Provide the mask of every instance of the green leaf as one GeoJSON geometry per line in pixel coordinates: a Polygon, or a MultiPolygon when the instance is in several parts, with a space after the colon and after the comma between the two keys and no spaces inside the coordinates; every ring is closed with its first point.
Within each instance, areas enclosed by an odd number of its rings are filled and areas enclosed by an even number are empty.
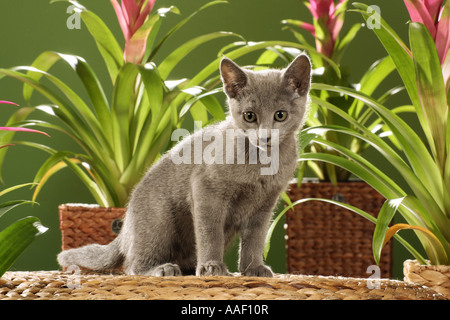
{"type": "Polygon", "coordinates": [[[184,104],[180,111],[180,115],[179,116],[181,120],[187,112],[191,110],[195,121],[202,121],[204,126],[206,124],[205,119],[205,115],[197,110],[197,111],[192,112],[192,107],[199,102],[203,105],[203,109],[206,108],[215,119],[220,121],[225,119],[225,114],[222,107],[217,100],[212,97],[212,95],[222,91],[221,87],[219,89],[207,91],[207,92],[195,96],[184,104]]]}
{"type": "MultiPolygon", "coordinates": [[[[110,148],[110,143],[109,139],[112,135],[111,120],[109,105],[101,84],[95,73],[88,63],[83,58],[73,55],[63,54],[51,51],[47,51],[39,55],[32,64],[31,67],[39,70],[42,72],[33,72],[33,69],[27,72],[27,75],[38,82],[57,61],[61,60],[68,64],[77,74],[79,78],[82,82],[90,98],[98,119],[93,120],[95,117],[89,109],[81,99],[74,99],[74,94],[65,94],[75,103],[75,107],[79,106],[79,110],[82,115],[85,113],[89,122],[95,126],[100,125],[105,137],[104,147],[110,148]]],[[[24,99],[29,102],[33,91],[33,87],[25,83],[23,90],[24,99]]],[[[60,84],[59,87],[65,87],[60,84]]],[[[63,92],[67,92],[66,88],[63,92]]]]}
{"type": "Polygon", "coordinates": [[[225,0],[217,0],[215,1],[210,1],[195,11],[190,15],[186,18],[181,21],[165,34],[165,35],[155,47],[146,61],[148,62],[152,61],[154,57],[166,41],[178,30],[189,21],[196,15],[203,10],[211,6],[219,4],[224,4],[229,2],[225,0]]]}
{"type": "Polygon", "coordinates": [[[159,147],[158,154],[163,146],[167,141],[154,142],[158,139],[161,132],[167,130],[172,130],[171,116],[170,112],[169,103],[165,103],[169,95],[165,95],[166,90],[165,85],[160,76],[157,69],[153,63],[149,63],[144,66],[136,66],[136,71],[141,75],[144,85],[146,98],[142,100],[143,102],[139,107],[138,114],[140,118],[138,122],[134,121],[135,126],[131,132],[135,132],[134,142],[137,147],[129,163],[125,169],[121,177],[121,183],[132,186],[136,181],[137,173],[142,173],[147,167],[149,161],[152,161],[157,154],[151,149],[159,147]]]}
{"type": "MultiPolygon", "coordinates": [[[[273,231],[283,215],[289,210],[295,206],[299,204],[311,201],[321,201],[326,203],[330,203],[336,205],[353,212],[374,223],[376,223],[377,219],[368,213],[360,209],[348,204],[328,199],[318,198],[305,198],[296,201],[285,207],[277,216],[270,225],[269,230],[266,236],[264,251],[265,260],[270,249],[270,244],[272,236],[273,231]]],[[[425,260],[418,251],[402,238],[396,234],[394,235],[395,239],[399,241],[417,260],[425,264],[425,260]]]]}
{"type": "MultiPolygon", "coordinates": [[[[29,107],[23,107],[18,110],[12,114],[9,120],[7,121],[6,126],[18,126],[18,123],[24,120],[35,108],[29,107]]],[[[11,142],[14,137],[15,133],[13,130],[8,132],[4,132],[0,137],[0,146],[7,145],[11,142]]],[[[0,148],[0,167],[3,168],[3,164],[8,148],[0,148]]],[[[0,171],[0,182],[4,182],[1,168],[0,171]]]]}
{"type": "MultiPolygon", "coordinates": [[[[84,147],[94,154],[104,153],[104,147],[101,141],[102,131],[96,130],[98,137],[92,134],[91,130],[73,107],[70,106],[50,88],[29,76],[16,71],[18,69],[30,70],[30,67],[19,67],[21,68],[5,69],[0,69],[0,73],[19,80],[30,85],[50,101],[53,105],[50,106],[55,115],[67,125],[77,137],[78,141],[80,141],[84,147]]],[[[67,93],[73,99],[78,100],[75,93],[65,84],[58,79],[46,73],[44,74],[54,81],[54,83],[67,93]]],[[[43,73],[36,69],[31,69],[35,72],[43,73]]],[[[81,104],[81,108],[85,108],[82,102],[81,104]]]]}
{"type": "Polygon", "coordinates": [[[137,70],[140,74],[142,81],[142,89],[140,87],[142,98],[135,111],[135,115],[132,121],[131,132],[132,142],[134,140],[133,153],[140,151],[136,150],[142,145],[138,141],[147,134],[142,132],[149,125],[156,131],[161,116],[164,112],[161,107],[163,102],[165,87],[165,85],[160,76],[156,67],[153,63],[149,63],[144,66],[138,66],[137,70]]]}
{"type": "Polygon", "coordinates": [[[69,168],[76,174],[85,185],[95,200],[100,206],[107,207],[112,203],[115,203],[111,195],[107,193],[108,189],[101,189],[102,184],[95,182],[91,176],[89,175],[82,169],[78,165],[80,162],[73,159],[65,158],[64,161],[69,168]]]}
{"type": "Polygon", "coordinates": [[[348,46],[353,40],[356,36],[362,26],[360,23],[357,23],[352,26],[347,32],[344,36],[340,35],[339,38],[336,43],[333,52],[333,60],[337,62],[341,61],[341,59],[344,53],[348,46]]]}
{"type": "Polygon", "coordinates": [[[27,217],[16,222],[9,226],[0,233],[0,276],[2,276],[13,264],[17,259],[36,238],[47,231],[48,229],[42,225],[39,219],[35,217],[27,217]]]}
{"type": "Polygon", "coordinates": [[[381,252],[383,247],[385,243],[385,236],[391,222],[397,210],[404,198],[398,198],[385,201],[378,215],[377,220],[376,226],[374,231],[372,248],[375,261],[378,265],[380,261],[381,252]]]}
{"type": "Polygon", "coordinates": [[[1,191],[0,192],[0,197],[8,193],[13,191],[27,186],[31,186],[35,184],[36,183],[24,183],[26,184],[22,184],[16,185],[5,189],[1,191]]]}
{"type": "MultiPolygon", "coordinates": [[[[309,45],[309,44],[305,37],[298,31],[303,31],[301,32],[307,31],[303,28],[300,27],[308,22],[303,21],[294,19],[285,19],[280,22],[286,27],[283,27],[283,30],[288,30],[292,32],[294,36],[298,41],[299,42],[305,45],[308,45],[311,49],[316,50],[315,46],[309,45]]],[[[310,33],[308,30],[308,34],[310,33]]]]}
{"type": "Polygon", "coordinates": [[[113,84],[119,69],[124,63],[123,52],[117,41],[112,33],[103,21],[95,14],[87,9],[76,1],[60,0],[53,0],[49,3],[60,2],[69,2],[77,8],[81,13],[81,17],[95,41],[99,51],[102,56],[110,75],[113,84]]]}
{"type": "MultiPolygon", "coordinates": [[[[393,195],[399,196],[404,195],[404,191],[400,188],[396,182],[394,181],[386,174],[379,169],[369,161],[360,155],[336,143],[327,140],[318,136],[313,139],[313,142],[323,145],[327,148],[330,148],[335,150],[355,163],[368,172],[385,186],[388,191],[384,191],[380,189],[380,193],[390,197],[393,195]]],[[[332,126],[325,126],[321,127],[317,127],[306,130],[306,132],[313,132],[329,130],[340,133],[344,133],[358,137],[361,139],[366,139],[363,136],[344,127],[332,126]]]]}
{"type": "MultiPolygon", "coordinates": [[[[61,59],[61,57],[58,53],[51,51],[47,51],[40,54],[33,62],[30,67],[38,69],[42,71],[41,73],[28,71],[27,74],[28,76],[38,82],[44,74],[43,72],[48,71],[57,61],[61,59]]],[[[29,103],[31,99],[34,88],[28,84],[24,82],[23,91],[23,96],[25,100],[29,103]]]]}
{"type": "MultiPolygon", "coordinates": [[[[391,199],[403,197],[407,194],[401,187],[386,174],[376,167],[369,161],[357,154],[342,146],[316,136],[313,141],[323,145],[331,150],[335,150],[345,157],[338,156],[319,153],[302,155],[299,157],[299,161],[308,161],[312,160],[325,162],[342,167],[361,178],[372,186],[386,198],[391,199]]],[[[420,183],[420,182],[408,168],[400,166],[399,170],[410,183],[412,187],[418,194],[419,198],[423,199],[423,206],[415,197],[407,196],[403,201],[401,211],[402,215],[409,224],[413,225],[426,226],[444,243],[446,238],[450,238],[445,218],[440,214],[427,191],[420,183]],[[427,210],[425,207],[432,208],[427,210]]],[[[320,127],[308,128],[301,133],[303,135],[308,132],[318,132],[326,130],[333,130],[337,132],[349,134],[369,142],[378,149],[377,144],[366,137],[348,128],[335,126],[324,126],[320,127]]],[[[392,163],[397,162],[391,160],[392,163]]]]}
{"type": "MultiPolygon", "coordinates": [[[[308,48],[304,45],[292,42],[282,41],[263,41],[261,42],[253,42],[243,43],[243,46],[228,52],[225,54],[228,58],[233,60],[250,53],[260,50],[270,48],[270,47],[281,48],[285,47],[290,48],[294,48],[304,50],[308,48]]],[[[190,80],[186,83],[186,87],[192,87],[201,85],[206,79],[219,70],[219,66],[222,56],[218,57],[218,58],[211,62],[199,72],[190,80]]],[[[190,94],[184,93],[186,94],[181,94],[175,98],[174,105],[178,106],[182,105],[185,100],[190,94]]],[[[331,59],[327,58],[330,65],[336,73],[340,75],[340,71],[339,68],[331,59]]]]}
{"type": "Polygon", "coordinates": [[[33,201],[23,200],[11,200],[13,201],[8,201],[0,204],[0,217],[1,217],[9,211],[13,209],[18,206],[25,204],[35,204],[37,203],[33,201]]]}
{"type": "Polygon", "coordinates": [[[118,72],[124,63],[123,52],[117,41],[112,33],[106,25],[97,15],[83,7],[82,8],[81,17],[86,25],[90,33],[96,42],[98,49],[104,60],[112,81],[114,83],[118,72]]]}
{"type": "Polygon", "coordinates": [[[154,53],[154,44],[158,35],[162,22],[162,18],[166,17],[167,13],[181,14],[178,8],[174,6],[170,6],[169,8],[161,8],[151,13],[148,19],[152,21],[153,26],[147,39],[147,44],[145,52],[143,61],[151,62],[150,56],[154,56],[153,51],[154,53]]]}
{"type": "Polygon", "coordinates": [[[266,50],[261,54],[256,62],[256,65],[261,66],[263,67],[260,67],[254,68],[255,71],[262,70],[267,68],[267,66],[273,66],[276,60],[281,56],[282,56],[280,52],[276,50],[269,48],[266,50]]]}
{"type": "MultiPolygon", "coordinates": [[[[373,93],[384,79],[395,70],[395,66],[391,58],[388,56],[376,61],[367,71],[363,76],[360,82],[358,91],[370,96],[373,94],[373,93]]],[[[359,116],[364,105],[362,101],[355,99],[351,106],[349,110],[349,114],[356,118],[359,116]]]]}
{"type": "Polygon", "coordinates": [[[160,73],[162,79],[166,80],[167,78],[178,63],[192,51],[199,46],[207,42],[216,39],[231,36],[242,37],[237,34],[229,32],[215,32],[213,33],[207,34],[199,36],[188,41],[179,46],[173,51],[159,64],[158,69],[160,73]]]}
{"type": "Polygon", "coordinates": [[[440,168],[443,172],[448,151],[448,141],[450,141],[450,129],[447,129],[448,109],[444,80],[442,74],[441,66],[434,41],[426,27],[420,23],[411,23],[409,28],[411,47],[413,55],[418,92],[426,124],[432,136],[434,145],[433,154],[440,168]]]}
{"type": "MultiPolygon", "coordinates": [[[[59,103],[52,109],[58,118],[66,122],[76,137],[78,142],[84,147],[87,152],[97,159],[102,159],[112,154],[112,150],[110,142],[103,133],[105,133],[94,113],[92,111],[78,95],[66,84],[59,79],[50,74],[46,73],[44,75],[68,98],[71,103],[69,104],[58,99],[55,94],[51,93],[49,89],[41,89],[40,92],[43,93],[47,90],[48,97],[54,99],[52,102],[59,103]]],[[[34,69],[36,73],[41,71],[34,69]]]]}
{"type": "Polygon", "coordinates": [[[112,124],[114,140],[114,155],[118,168],[122,173],[129,162],[131,157],[130,134],[130,120],[134,111],[134,95],[133,95],[135,83],[138,72],[136,65],[127,63],[121,68],[117,77],[113,92],[112,109],[112,124]]]}
{"type": "Polygon", "coordinates": [[[53,166],[64,159],[69,156],[74,156],[73,152],[67,151],[59,151],[55,153],[45,161],[39,169],[35,176],[34,181],[34,183],[40,183],[43,178],[49,171],[53,166]]]}
{"type": "MultiPolygon", "coordinates": [[[[352,89],[340,87],[336,87],[320,84],[313,84],[312,88],[329,90],[349,95],[364,102],[371,108],[381,117],[391,130],[398,140],[404,152],[408,159],[413,172],[405,165],[403,160],[386,144],[380,147],[383,142],[380,138],[373,146],[384,155],[389,151],[387,158],[397,169],[408,182],[415,192],[417,196],[425,205],[430,206],[428,209],[434,214],[437,220],[441,220],[444,204],[442,197],[442,179],[439,170],[425,145],[415,131],[403,121],[400,117],[371,98],[352,89]]],[[[362,126],[355,122],[351,123],[361,130],[367,130],[362,126]]],[[[333,110],[334,113],[343,113],[339,110],[333,110]]],[[[342,116],[348,118],[345,112],[342,116]]],[[[321,102],[324,106],[332,107],[321,102]]],[[[349,121],[354,121],[350,117],[349,121]]]]}
{"type": "MultiPolygon", "coordinates": [[[[413,104],[416,109],[417,115],[427,138],[430,143],[433,143],[432,135],[426,123],[417,90],[415,75],[414,65],[411,52],[401,39],[379,14],[375,11],[369,15],[368,7],[366,4],[358,3],[353,3],[353,6],[359,10],[349,10],[361,13],[365,20],[372,19],[378,19],[380,22],[380,28],[372,29],[375,33],[392,59],[403,82],[413,104]]],[[[432,149],[435,147],[431,144],[432,149]]]]}
{"type": "Polygon", "coordinates": [[[226,116],[222,106],[219,102],[213,95],[217,93],[218,92],[222,92],[223,90],[221,87],[220,89],[208,91],[208,92],[199,97],[200,100],[204,106],[211,115],[212,116],[214,121],[221,121],[225,120],[226,116]]]}
{"type": "Polygon", "coordinates": [[[57,172],[66,167],[67,167],[66,163],[62,160],[58,162],[49,164],[49,163],[48,159],[41,167],[38,173],[35,178],[35,181],[39,182],[38,183],[38,185],[35,190],[33,194],[33,200],[35,200],[44,186],[51,176],[52,176],[57,172]],[[45,171],[42,169],[45,168],[45,171]]]}
{"type": "Polygon", "coordinates": [[[305,153],[300,155],[298,161],[306,161],[310,160],[326,162],[340,167],[352,173],[358,177],[365,181],[369,184],[381,194],[387,198],[392,198],[400,196],[392,190],[392,186],[388,185],[385,181],[371,172],[367,170],[367,168],[360,165],[343,157],[330,154],[322,153],[305,153]]]}
{"type": "MultiPolygon", "coordinates": [[[[112,135],[111,120],[111,116],[109,104],[102,86],[97,76],[89,64],[82,58],[76,57],[77,59],[72,66],[82,82],[89,96],[101,127],[106,137],[106,142],[105,147],[110,147],[110,139],[112,135]]],[[[75,57],[73,56],[64,55],[63,58],[73,59],[75,57]]]]}

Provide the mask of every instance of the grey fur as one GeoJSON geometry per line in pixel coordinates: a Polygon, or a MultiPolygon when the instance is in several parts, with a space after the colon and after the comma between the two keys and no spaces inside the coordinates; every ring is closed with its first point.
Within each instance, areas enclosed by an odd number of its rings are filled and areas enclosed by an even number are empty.
{"type": "MultiPolygon", "coordinates": [[[[311,67],[308,57],[300,54],[285,70],[268,70],[255,72],[242,69],[229,59],[223,58],[220,68],[231,114],[223,121],[209,126],[186,137],[152,166],[132,193],[123,227],[118,237],[108,246],[92,245],[60,252],[57,260],[64,268],[72,265],[99,270],[123,266],[127,274],[165,275],[177,275],[193,273],[200,275],[229,275],[227,268],[223,261],[224,250],[236,234],[240,235],[240,248],[239,271],[246,276],[272,276],[272,271],[263,262],[263,249],[265,237],[274,207],[281,193],[286,187],[296,167],[297,159],[297,146],[296,133],[303,123],[308,101],[311,67]],[[195,141],[199,141],[203,152],[210,142],[203,138],[208,135],[225,140],[226,132],[231,129],[237,130],[238,134],[232,138],[236,141],[243,137],[247,143],[244,151],[249,160],[249,138],[245,135],[251,129],[279,129],[279,167],[276,173],[271,175],[262,175],[260,169],[265,165],[258,163],[237,164],[238,149],[234,148],[234,164],[211,163],[176,164],[174,159],[184,151],[191,150],[191,155],[194,160],[195,141]],[[274,120],[274,113],[280,109],[289,113],[285,121],[279,122],[274,120]],[[250,123],[244,120],[243,112],[253,111],[257,118],[256,122],[250,123]]],[[[264,137],[267,150],[273,150],[269,137],[264,137]]],[[[220,156],[220,149],[214,149],[213,156],[220,156]]]]}

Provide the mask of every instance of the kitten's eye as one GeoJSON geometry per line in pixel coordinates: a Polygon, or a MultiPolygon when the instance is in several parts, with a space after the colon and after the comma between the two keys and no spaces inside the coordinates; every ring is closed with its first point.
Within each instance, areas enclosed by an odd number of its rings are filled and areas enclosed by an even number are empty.
{"type": "Polygon", "coordinates": [[[284,121],[287,117],[287,112],[285,111],[277,111],[274,116],[274,118],[275,120],[280,122],[284,121]]]}
{"type": "Polygon", "coordinates": [[[249,122],[252,123],[250,122],[255,122],[256,120],[256,114],[252,112],[244,112],[244,117],[245,121],[249,122]]]}

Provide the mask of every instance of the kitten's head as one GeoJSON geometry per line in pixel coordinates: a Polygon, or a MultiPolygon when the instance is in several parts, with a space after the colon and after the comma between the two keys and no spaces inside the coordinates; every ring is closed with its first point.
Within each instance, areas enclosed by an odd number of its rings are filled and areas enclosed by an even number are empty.
{"type": "Polygon", "coordinates": [[[237,127],[246,131],[251,129],[260,132],[273,132],[272,128],[278,132],[280,143],[286,136],[295,134],[303,124],[308,102],[308,93],[310,88],[311,70],[311,64],[309,58],[303,54],[296,57],[286,69],[280,70],[271,69],[256,72],[242,69],[228,58],[222,58],[220,69],[225,92],[227,96],[231,115],[237,127]]]}

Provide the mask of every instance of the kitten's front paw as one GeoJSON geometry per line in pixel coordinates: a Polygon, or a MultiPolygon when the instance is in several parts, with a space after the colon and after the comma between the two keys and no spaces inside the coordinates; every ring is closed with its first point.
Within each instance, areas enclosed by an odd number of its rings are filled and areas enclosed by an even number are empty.
{"type": "Polygon", "coordinates": [[[266,277],[273,277],[273,274],[271,270],[268,266],[262,265],[260,265],[260,266],[246,270],[242,273],[242,275],[247,276],[266,277]]]}
{"type": "Polygon", "coordinates": [[[229,276],[230,274],[226,266],[223,262],[215,261],[208,261],[207,263],[201,264],[197,266],[196,275],[199,276],[229,276]]]}
{"type": "Polygon", "coordinates": [[[178,265],[170,263],[166,263],[166,264],[161,265],[151,270],[149,274],[153,276],[181,276],[182,274],[181,270],[178,265]]]}

